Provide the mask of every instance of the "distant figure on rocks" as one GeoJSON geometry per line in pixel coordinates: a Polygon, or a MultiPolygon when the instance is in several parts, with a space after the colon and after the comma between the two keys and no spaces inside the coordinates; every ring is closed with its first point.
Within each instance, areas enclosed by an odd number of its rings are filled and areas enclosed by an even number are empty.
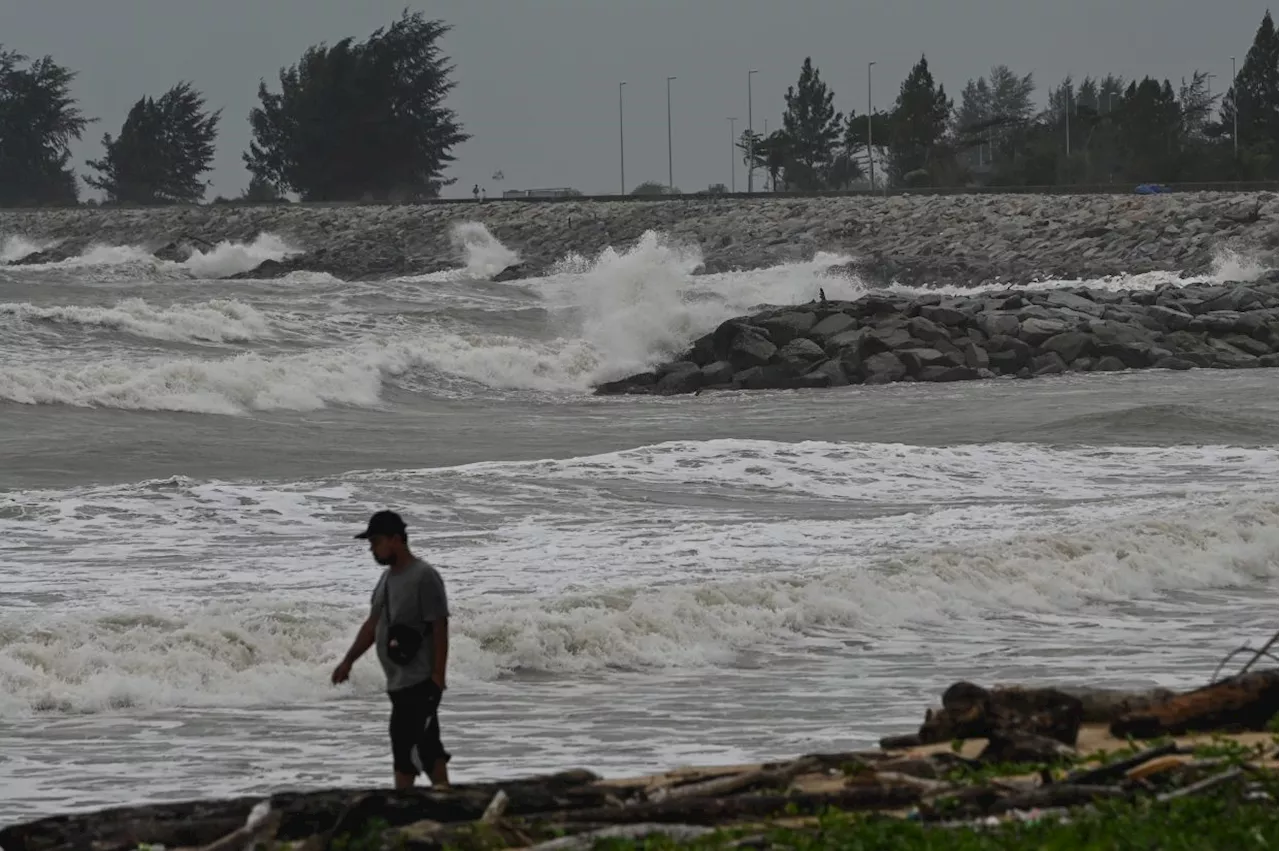
{"type": "Polygon", "coordinates": [[[487,200],[487,194],[486,189],[482,187],[480,190],[480,200],[483,201],[487,200]]]}
{"type": "Polygon", "coordinates": [[[473,196],[478,203],[480,200],[480,195],[481,191],[479,186],[476,183],[473,187],[473,196]]]}
{"type": "Polygon", "coordinates": [[[445,674],[448,650],[448,606],[444,583],[437,570],[408,550],[406,525],[395,511],[379,511],[372,516],[365,531],[354,537],[368,541],[375,562],[386,567],[373,590],[370,612],[346,655],[331,676],[334,685],[347,681],[354,663],[374,644],[384,672],[391,704],[390,733],[396,790],[412,788],[418,774],[425,771],[434,786],[449,785],[447,765],[452,756],[442,746],[437,711],[446,687],[445,674]]]}
{"type": "Polygon", "coordinates": [[[819,302],[821,306],[825,306],[827,303],[827,298],[825,294],[825,289],[820,286],[819,295],[819,302]]]}

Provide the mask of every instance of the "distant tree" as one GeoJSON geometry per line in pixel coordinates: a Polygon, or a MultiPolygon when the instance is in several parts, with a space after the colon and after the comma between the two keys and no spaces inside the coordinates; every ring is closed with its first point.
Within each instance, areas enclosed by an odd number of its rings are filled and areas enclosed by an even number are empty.
{"type": "Polygon", "coordinates": [[[911,184],[937,184],[946,182],[953,167],[952,149],[944,143],[953,106],[941,84],[935,85],[926,57],[922,56],[901,85],[891,117],[889,148],[891,174],[895,182],[911,184]]]}
{"type": "Polygon", "coordinates": [[[81,137],[90,120],[84,118],[69,90],[76,74],[46,56],[23,67],[29,57],[0,47],[0,204],[12,206],[77,203],[78,193],[74,171],[68,166],[71,143],[81,137]]]}
{"type": "Polygon", "coordinates": [[[211,168],[220,110],[211,112],[206,108],[204,96],[187,82],[181,82],[156,99],[144,96],[133,105],[117,138],[105,133],[102,142],[106,152],[101,160],[86,160],[86,165],[99,173],[98,177],[84,177],[87,184],[104,192],[109,201],[144,204],[197,203],[203,198],[207,183],[199,178],[211,168]]]}
{"type": "Polygon", "coordinates": [[[1221,124],[1225,132],[1230,133],[1237,126],[1239,150],[1246,176],[1258,179],[1273,179],[1277,173],[1278,96],[1278,63],[1280,59],[1277,31],[1271,12],[1267,11],[1255,35],[1254,41],[1222,103],[1221,124]]]}
{"type": "Polygon", "coordinates": [[[254,176],[242,194],[240,199],[244,201],[254,203],[277,202],[285,200],[276,187],[259,177],[254,176]]]}
{"type": "Polygon", "coordinates": [[[650,196],[673,195],[681,194],[681,190],[676,187],[669,187],[657,181],[647,181],[641,183],[634,188],[630,194],[634,196],[650,196]]]}
{"type": "Polygon", "coordinates": [[[249,114],[254,139],[244,158],[252,174],[282,191],[296,191],[304,200],[407,199],[437,196],[441,188],[454,182],[441,176],[454,159],[451,150],[469,138],[444,101],[455,85],[452,68],[438,41],[452,29],[445,23],[406,11],[389,28],[376,30],[364,43],[345,38],[332,47],[310,46],[296,65],[280,70],[280,93],[269,92],[264,81],[259,88],[260,105],[249,114]]]}
{"type": "MultiPolygon", "coordinates": [[[[866,115],[859,115],[852,110],[847,119],[842,141],[843,152],[856,162],[860,173],[865,171],[869,179],[872,153],[868,147],[868,121],[866,115]]],[[[889,114],[882,112],[874,112],[870,120],[871,144],[880,153],[876,153],[874,161],[878,164],[882,159],[882,153],[889,142],[889,114]]],[[[876,184],[881,186],[887,175],[880,173],[877,165],[876,184]]]]}
{"type": "Polygon", "coordinates": [[[842,114],[833,107],[834,94],[821,79],[810,58],[805,57],[797,86],[789,87],[785,95],[786,109],[783,116],[783,129],[789,142],[789,155],[785,164],[785,181],[789,187],[801,190],[816,190],[822,188],[826,170],[832,161],[842,129],[842,114]]]}

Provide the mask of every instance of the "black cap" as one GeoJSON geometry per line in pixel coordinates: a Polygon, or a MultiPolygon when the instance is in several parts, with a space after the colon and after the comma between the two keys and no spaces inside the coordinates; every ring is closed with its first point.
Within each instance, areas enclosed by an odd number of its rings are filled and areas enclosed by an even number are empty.
{"type": "Polygon", "coordinates": [[[406,531],[406,526],[399,514],[388,510],[384,510],[374,513],[368,523],[367,529],[354,537],[358,539],[366,539],[376,536],[383,536],[404,535],[406,531]]]}

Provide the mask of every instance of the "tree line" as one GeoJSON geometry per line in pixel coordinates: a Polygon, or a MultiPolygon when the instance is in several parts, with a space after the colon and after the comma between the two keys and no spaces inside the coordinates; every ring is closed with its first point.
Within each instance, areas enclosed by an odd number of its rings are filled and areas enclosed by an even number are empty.
{"type": "MultiPolygon", "coordinates": [[[[293,192],[306,201],[372,200],[414,200],[438,196],[441,188],[454,182],[442,175],[453,159],[452,149],[469,138],[445,100],[454,87],[453,67],[438,42],[452,29],[446,23],[406,11],[395,22],[360,41],[349,38],[308,48],[296,63],[280,70],[277,89],[260,82],[257,104],[248,115],[253,138],[243,158],[252,178],[242,199],[267,202],[293,192]]],[[[180,82],[158,97],[144,96],[131,107],[117,136],[102,136],[103,157],[89,160],[84,183],[102,192],[108,203],[153,204],[197,203],[205,197],[221,116],[189,82],[180,82]]],[[[69,149],[94,120],[84,117],[70,91],[76,73],[46,57],[33,61],[0,45],[0,206],[76,204],[78,197],[77,178],[69,149]]]]}
{"type": "MultiPolygon", "coordinates": [[[[1065,80],[1049,90],[1046,108],[1036,109],[1034,79],[1001,65],[963,87],[958,106],[935,80],[924,55],[902,83],[892,109],[865,115],[836,111],[834,92],[808,57],[796,84],[787,90],[781,128],[767,135],[745,131],[738,142],[746,164],[762,171],[773,190],[839,190],[861,185],[878,169],[876,186],[1050,185],[1079,183],[1271,180],[1277,177],[1277,30],[1268,11],[1231,85],[1214,94],[1207,74],[1197,71],[1174,87],[1168,80],[1125,81],[1113,75],[1065,80]]],[[[296,63],[280,70],[277,89],[262,81],[249,120],[253,138],[243,158],[252,178],[243,200],[268,201],[292,192],[305,201],[415,200],[435,197],[454,180],[444,177],[455,147],[470,138],[445,101],[454,87],[453,66],[439,43],[452,27],[406,10],[399,19],[360,42],[349,38],[308,48],[296,63]]],[[[103,134],[101,158],[88,160],[84,183],[102,192],[109,203],[152,204],[197,203],[203,200],[222,116],[190,82],[180,82],[158,97],[144,96],[132,105],[117,135],[103,134]]],[[[0,206],[76,204],[80,189],[69,149],[92,124],[70,92],[76,73],[47,56],[33,60],[0,44],[0,206]]]]}
{"type": "Polygon", "coordinates": [[[869,183],[876,168],[885,170],[875,184],[898,186],[1040,186],[1126,182],[1205,182],[1277,179],[1277,29],[1268,10],[1234,79],[1223,93],[1212,93],[1209,74],[1197,70],[1175,88],[1168,79],[1124,80],[1112,74],[1065,80],[1050,89],[1047,107],[1037,110],[1034,101],[1036,86],[1032,74],[1019,75],[1002,64],[963,87],[958,106],[935,80],[924,55],[901,84],[893,108],[867,116],[836,111],[833,91],[807,57],[797,83],[786,91],[782,128],[766,136],[745,130],[737,144],[745,164],[765,173],[773,190],[839,190],[869,183]]]}

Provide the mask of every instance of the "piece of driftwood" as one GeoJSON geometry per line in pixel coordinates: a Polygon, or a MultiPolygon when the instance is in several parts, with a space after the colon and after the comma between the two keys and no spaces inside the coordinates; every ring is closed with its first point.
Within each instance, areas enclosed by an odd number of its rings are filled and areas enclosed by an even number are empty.
{"type": "Polygon", "coordinates": [[[738,819],[764,817],[781,813],[811,814],[827,807],[856,810],[906,807],[919,801],[922,792],[913,786],[860,786],[830,792],[759,795],[754,794],[720,798],[703,797],[671,799],[659,802],[640,803],[628,806],[543,814],[546,820],[593,822],[612,824],[653,822],[711,825],[738,819]]]}
{"type": "MultiPolygon", "coordinates": [[[[587,807],[603,807],[615,800],[608,789],[595,785],[600,777],[588,771],[577,770],[510,781],[402,791],[337,789],[276,794],[269,798],[272,809],[282,817],[276,835],[279,840],[297,840],[321,834],[357,833],[370,819],[381,818],[394,827],[430,819],[442,823],[478,821],[500,789],[508,797],[507,814],[515,815],[587,807]]],[[[11,851],[132,851],[140,844],[160,844],[169,848],[202,847],[242,828],[260,797],[246,797],[224,800],[169,803],[110,809],[98,812],[54,817],[0,829],[0,848],[11,851]]]]}
{"type": "Polygon", "coordinates": [[[1091,688],[1062,687],[1061,691],[1081,701],[1083,723],[1109,723],[1126,714],[1145,710],[1175,695],[1174,691],[1163,688],[1155,688],[1144,690],[1127,690],[1091,688]]]}
{"type": "Polygon", "coordinates": [[[510,799],[503,789],[499,789],[496,793],[480,818],[480,823],[492,823],[502,816],[510,803],[510,799]]]}
{"type": "Polygon", "coordinates": [[[1189,732],[1228,729],[1245,729],[1262,730],[1275,713],[1280,695],[1280,672],[1273,669],[1253,672],[1229,678],[1207,686],[1177,695],[1148,709],[1120,717],[1111,724],[1110,731],[1116,737],[1152,738],[1163,735],[1181,735],[1189,732]]]}
{"type": "Polygon", "coordinates": [[[942,709],[929,710],[918,732],[920,742],[937,743],[960,739],[985,738],[997,733],[1026,733],[1049,737],[1068,745],[1075,746],[1083,716],[1083,706],[1080,700],[1057,689],[1012,687],[989,690],[964,681],[953,684],[944,692],[942,709]]]}
{"type": "Polygon", "coordinates": [[[677,842],[693,840],[715,831],[715,828],[698,825],[686,824],[642,823],[638,824],[614,825],[539,843],[530,847],[529,851],[589,851],[600,841],[610,839],[633,840],[642,840],[656,836],[662,836],[677,842]]]}
{"type": "Polygon", "coordinates": [[[1242,776],[1244,772],[1241,768],[1237,767],[1184,787],[1159,795],[1157,801],[1163,802],[1200,793],[1232,781],[1242,776]]]}
{"type": "Polygon", "coordinates": [[[978,761],[990,763],[1056,763],[1070,759],[1076,755],[1075,750],[1055,739],[1030,733],[997,731],[991,734],[985,747],[978,757],[978,761]]]}
{"type": "Polygon", "coordinates": [[[1109,799],[1126,797],[1129,793],[1125,790],[1116,786],[1072,784],[1049,784],[1014,795],[1000,798],[993,805],[990,812],[996,814],[1014,810],[1025,810],[1035,808],[1060,807],[1070,807],[1088,803],[1100,799],[1109,799]]]}
{"type": "Polygon", "coordinates": [[[280,812],[271,809],[269,803],[264,801],[252,809],[245,825],[239,829],[203,847],[200,851],[242,851],[247,848],[254,848],[260,842],[264,843],[273,838],[281,822],[282,816],[280,812]]]}
{"type": "Polygon", "coordinates": [[[795,777],[808,772],[822,770],[821,762],[811,757],[802,758],[775,768],[743,772],[733,775],[659,789],[650,799],[655,801],[673,798],[718,796],[735,794],[743,791],[767,788],[786,788],[795,777]]]}
{"type": "Polygon", "coordinates": [[[1176,753],[1178,749],[1177,743],[1169,743],[1148,749],[1126,758],[1093,768],[1080,770],[1070,773],[1062,782],[1070,784],[1093,785],[1114,781],[1125,776],[1132,769],[1154,759],[1176,753]]]}

